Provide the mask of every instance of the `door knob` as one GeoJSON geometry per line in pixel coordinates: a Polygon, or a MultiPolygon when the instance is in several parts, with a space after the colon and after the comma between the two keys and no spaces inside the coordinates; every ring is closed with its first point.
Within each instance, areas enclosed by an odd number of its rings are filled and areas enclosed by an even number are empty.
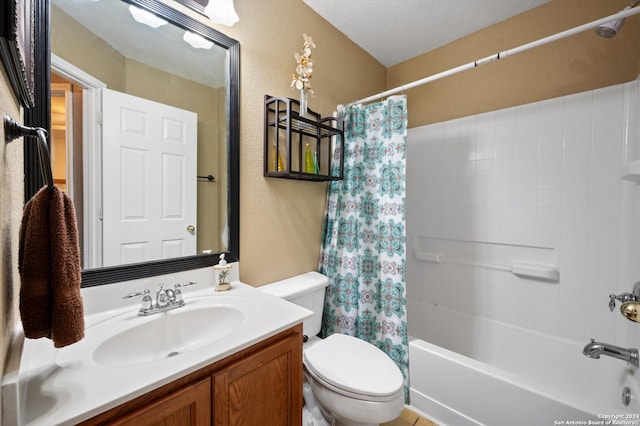
{"type": "Polygon", "coordinates": [[[193,234],[194,232],[195,234],[195,227],[192,225],[188,225],[186,229],[187,229],[187,231],[193,234]]]}

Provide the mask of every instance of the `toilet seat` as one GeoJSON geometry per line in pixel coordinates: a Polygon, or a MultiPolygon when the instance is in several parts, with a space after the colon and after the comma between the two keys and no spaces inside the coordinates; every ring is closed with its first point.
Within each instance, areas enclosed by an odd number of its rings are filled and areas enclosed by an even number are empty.
{"type": "Polygon", "coordinates": [[[343,395],[359,399],[373,401],[388,401],[397,398],[399,393],[403,392],[403,379],[402,374],[394,362],[382,351],[373,345],[355,337],[336,333],[317,343],[303,351],[303,362],[309,374],[325,386],[343,395]]]}

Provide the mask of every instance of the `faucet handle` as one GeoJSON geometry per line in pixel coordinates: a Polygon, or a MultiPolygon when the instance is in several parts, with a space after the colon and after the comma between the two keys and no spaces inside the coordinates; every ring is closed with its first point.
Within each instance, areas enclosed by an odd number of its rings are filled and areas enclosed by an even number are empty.
{"type": "Polygon", "coordinates": [[[165,293],[169,303],[175,303],[177,299],[176,296],[175,291],[172,289],[168,289],[164,291],[166,292],[165,293]]]}
{"type": "MultiPolygon", "coordinates": [[[[143,295],[143,292],[139,292],[139,291],[137,292],[133,292],[126,295],[121,298],[123,299],[127,299],[143,295]]],[[[144,290],[147,291],[149,290],[144,290]]]]}
{"type": "Polygon", "coordinates": [[[166,291],[163,289],[164,285],[165,284],[161,283],[159,285],[159,289],[156,294],[156,306],[159,307],[163,307],[167,306],[169,302],[169,298],[166,291]]]}
{"type": "Polygon", "coordinates": [[[609,306],[610,311],[613,311],[615,307],[615,301],[617,300],[623,303],[631,301],[637,301],[637,297],[633,294],[629,293],[621,293],[620,295],[610,294],[609,297],[610,297],[609,306]]]}
{"type": "Polygon", "coordinates": [[[176,302],[179,303],[183,300],[182,297],[182,292],[180,289],[181,285],[178,283],[177,282],[174,286],[174,293],[176,298],[176,302]]]}
{"type": "MultiPolygon", "coordinates": [[[[615,305],[616,295],[614,294],[610,294],[609,297],[610,297],[609,306],[610,311],[613,312],[614,308],[615,310],[615,305]]],[[[592,341],[594,340],[592,339],[591,339],[592,341]]]]}
{"type": "Polygon", "coordinates": [[[145,312],[151,310],[153,307],[153,303],[152,299],[150,295],[150,291],[151,290],[145,289],[143,293],[143,297],[141,303],[141,311],[145,312]]]}

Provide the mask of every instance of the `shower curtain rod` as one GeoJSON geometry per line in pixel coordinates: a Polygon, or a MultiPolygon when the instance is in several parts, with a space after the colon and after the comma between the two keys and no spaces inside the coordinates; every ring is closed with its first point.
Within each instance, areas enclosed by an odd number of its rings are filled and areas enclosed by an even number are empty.
{"type": "Polygon", "coordinates": [[[385,91],[350,103],[348,105],[360,104],[370,102],[391,95],[464,71],[473,68],[540,46],[599,26],[608,22],[625,18],[640,13],[640,7],[634,7],[617,13],[561,32],[508,50],[503,51],[433,75],[385,91]]]}

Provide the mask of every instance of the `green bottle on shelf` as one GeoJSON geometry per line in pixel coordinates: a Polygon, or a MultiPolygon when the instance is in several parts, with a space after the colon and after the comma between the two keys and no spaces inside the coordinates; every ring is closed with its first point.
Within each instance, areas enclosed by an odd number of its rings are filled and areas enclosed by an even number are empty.
{"type": "Polygon", "coordinates": [[[316,170],[313,158],[313,154],[311,150],[310,145],[307,143],[305,147],[305,164],[304,171],[305,173],[314,174],[316,173],[316,170]]]}
{"type": "Polygon", "coordinates": [[[313,156],[314,172],[316,174],[320,174],[320,170],[318,161],[317,152],[313,152],[313,156]]]}
{"type": "Polygon", "coordinates": [[[279,172],[283,171],[284,169],[282,158],[278,149],[275,143],[273,143],[272,162],[276,166],[276,170],[279,172]],[[276,164],[277,161],[277,166],[276,164]]]}

